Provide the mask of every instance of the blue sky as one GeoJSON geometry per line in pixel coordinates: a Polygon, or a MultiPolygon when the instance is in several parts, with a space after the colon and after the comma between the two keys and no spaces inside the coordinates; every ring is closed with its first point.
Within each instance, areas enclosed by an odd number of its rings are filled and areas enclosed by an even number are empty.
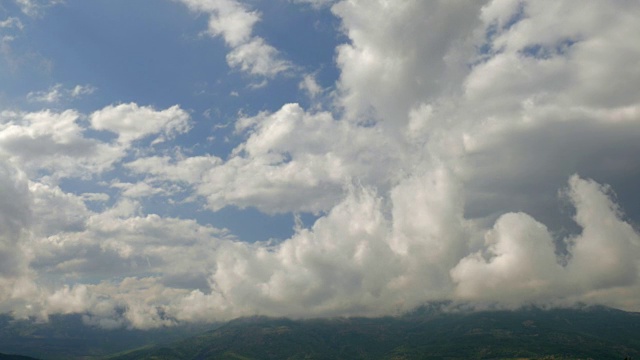
{"type": "MultiPolygon", "coordinates": [[[[151,12],[146,2],[129,3],[108,1],[69,1],[46,9],[37,17],[24,16],[17,4],[8,3],[4,13],[27,24],[17,40],[12,42],[13,56],[19,64],[2,67],[4,107],[12,108],[17,104],[26,109],[40,109],[42,104],[27,101],[26,95],[36,89],[44,92],[58,85],[67,89],[83,83],[96,89],[88,96],[50,105],[53,109],[69,106],[84,112],[111,104],[132,102],[163,108],[178,104],[192,115],[193,129],[163,148],[182,147],[192,155],[213,154],[225,158],[241,139],[232,134],[232,125],[239,113],[254,114],[260,111],[275,111],[283,104],[291,101],[309,105],[311,100],[297,88],[302,76],[313,73],[317,81],[330,86],[337,80],[338,73],[333,62],[333,50],[341,36],[338,31],[339,23],[329,14],[328,9],[315,10],[304,4],[296,5],[283,1],[256,4],[252,9],[260,12],[265,20],[255,30],[278,46],[279,51],[299,68],[285,76],[274,79],[255,78],[229,68],[225,60],[227,49],[223,41],[203,34],[207,26],[207,15],[190,13],[182,3],[168,1],[157,2],[151,12]],[[269,84],[258,89],[251,86],[266,80],[269,84]]],[[[147,212],[180,217],[193,217],[202,223],[227,228],[247,242],[275,238],[283,239],[293,234],[294,218],[289,214],[266,215],[251,209],[225,208],[214,214],[198,205],[167,206],[165,199],[151,200],[145,206],[147,212]]],[[[96,180],[63,179],[60,188],[72,193],[110,191],[106,187],[96,188],[96,180]]],[[[120,171],[103,175],[106,179],[123,176],[120,171]]],[[[310,214],[302,214],[303,218],[311,220],[310,214]]]]}
{"type": "Polygon", "coordinates": [[[87,322],[96,326],[149,328],[195,321],[214,321],[255,314],[301,317],[394,314],[431,301],[451,300],[479,307],[513,308],[524,305],[569,306],[579,301],[638,311],[640,294],[639,177],[640,125],[638,43],[640,6],[635,2],[490,0],[473,2],[346,0],[95,0],[4,0],[0,8],[0,312],[43,320],[51,314],[83,313],[87,322]]]}

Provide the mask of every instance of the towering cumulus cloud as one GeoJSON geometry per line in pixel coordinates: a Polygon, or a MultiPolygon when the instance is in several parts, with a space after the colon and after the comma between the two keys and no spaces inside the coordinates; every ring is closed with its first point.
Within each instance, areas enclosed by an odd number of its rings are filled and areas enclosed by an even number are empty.
{"type": "MultiPolygon", "coordinates": [[[[197,153],[199,146],[174,141],[193,136],[197,121],[187,106],[154,107],[132,103],[108,105],[84,115],[80,110],[4,111],[0,114],[0,310],[21,317],[41,317],[59,313],[81,313],[88,324],[148,328],[185,322],[223,320],[254,314],[298,317],[395,314],[432,301],[450,300],[481,308],[516,308],[523,305],[570,306],[575,303],[604,304],[640,312],[640,236],[637,230],[640,171],[640,41],[640,3],[636,1],[567,0],[407,1],[365,0],[297,1],[287,4],[301,11],[328,11],[339,20],[342,43],[334,49],[338,74],[328,97],[314,80],[313,99],[324,97],[321,105],[305,108],[294,97],[274,111],[240,112],[229,128],[229,151],[197,153]],[[231,231],[191,219],[188,213],[151,211],[157,203],[195,207],[214,217],[228,207],[296,218],[291,237],[250,242],[231,231]],[[69,191],[69,184],[100,183],[105,191],[69,191]]],[[[258,24],[271,19],[238,0],[180,0],[177,5],[206,15],[205,32],[224,41],[227,65],[262,79],[299,76],[297,67],[259,33],[258,24]]]]}

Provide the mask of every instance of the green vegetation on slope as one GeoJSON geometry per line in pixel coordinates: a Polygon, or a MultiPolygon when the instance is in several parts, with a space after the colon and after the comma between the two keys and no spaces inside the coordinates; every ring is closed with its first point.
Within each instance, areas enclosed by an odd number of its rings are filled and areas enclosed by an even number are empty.
{"type": "Polygon", "coordinates": [[[470,359],[546,358],[563,359],[609,359],[640,358],[640,314],[598,307],[579,310],[545,310],[533,309],[514,311],[499,311],[457,314],[449,314],[420,311],[398,318],[362,318],[311,320],[276,319],[257,317],[234,320],[217,329],[186,340],[164,346],[135,351],[112,358],[113,360],[176,359],[470,359]]]}
{"type": "Polygon", "coordinates": [[[0,353],[0,360],[39,360],[34,358],[25,356],[17,355],[4,354],[0,353]]]}

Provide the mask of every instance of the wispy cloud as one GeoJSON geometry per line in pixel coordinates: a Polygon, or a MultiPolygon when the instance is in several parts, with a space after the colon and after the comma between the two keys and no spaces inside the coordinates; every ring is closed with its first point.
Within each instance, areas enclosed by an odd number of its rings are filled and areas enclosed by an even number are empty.
{"type": "Polygon", "coordinates": [[[15,17],[10,17],[6,19],[1,21],[0,22],[0,28],[16,28],[22,31],[24,27],[22,22],[19,18],[15,17]]]}
{"type": "Polygon", "coordinates": [[[61,84],[52,85],[47,91],[39,91],[29,92],[27,95],[27,100],[33,102],[39,102],[53,104],[80,98],[84,96],[93,94],[97,89],[90,85],[77,85],[72,88],[66,88],[61,84]]]}
{"type": "Polygon", "coordinates": [[[46,9],[55,5],[64,4],[64,0],[14,0],[17,5],[19,6],[23,13],[29,16],[36,17],[41,16],[46,9]]]}

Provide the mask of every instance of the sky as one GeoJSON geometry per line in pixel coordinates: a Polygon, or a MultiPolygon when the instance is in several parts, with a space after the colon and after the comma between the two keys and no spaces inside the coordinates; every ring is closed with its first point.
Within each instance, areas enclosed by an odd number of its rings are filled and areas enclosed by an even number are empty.
{"type": "Polygon", "coordinates": [[[0,0],[0,313],[43,321],[53,314],[82,314],[86,324],[110,328],[150,328],[255,315],[302,317],[396,315],[432,301],[445,301],[478,309],[599,304],[640,312],[640,42],[640,3],[634,0],[487,0],[483,1],[289,0],[0,0]]]}

